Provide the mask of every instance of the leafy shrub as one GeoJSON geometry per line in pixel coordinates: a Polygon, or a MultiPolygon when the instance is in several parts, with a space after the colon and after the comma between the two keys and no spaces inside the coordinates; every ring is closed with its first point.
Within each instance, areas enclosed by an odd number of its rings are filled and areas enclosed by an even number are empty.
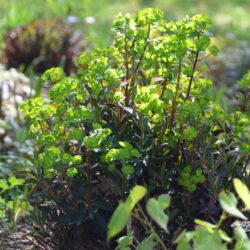
{"type": "MultiPolygon", "coordinates": [[[[221,192],[219,199],[220,203],[224,211],[223,212],[218,223],[214,224],[199,219],[195,219],[196,227],[194,231],[187,232],[185,229],[173,238],[170,243],[164,242],[164,234],[168,233],[167,226],[169,219],[169,217],[165,211],[170,205],[170,196],[162,193],[157,199],[153,198],[148,199],[146,206],[147,215],[139,204],[139,202],[145,197],[147,190],[142,186],[137,185],[131,190],[129,195],[124,202],[119,204],[114,213],[108,225],[108,238],[113,237],[125,229],[130,220],[133,221],[137,221],[146,229],[145,235],[150,235],[140,242],[136,237],[136,236],[132,229],[127,236],[120,237],[117,241],[118,245],[116,249],[121,250],[135,249],[142,250],[153,250],[158,245],[162,250],[172,249],[173,245],[177,244],[177,249],[181,250],[202,249],[206,250],[213,249],[249,249],[250,245],[250,241],[244,229],[248,230],[249,232],[250,222],[236,221],[230,226],[234,227],[234,231],[235,237],[229,236],[227,232],[222,229],[223,223],[231,216],[245,220],[248,220],[237,207],[237,199],[233,193],[221,192]],[[155,226],[152,221],[165,231],[162,232],[157,232],[155,226]],[[233,243],[236,245],[232,248],[233,243]]],[[[234,179],[234,186],[238,194],[245,206],[244,210],[250,210],[250,192],[246,185],[242,183],[239,179],[234,179]]]]}
{"type": "Polygon", "coordinates": [[[5,63],[10,67],[19,68],[21,65],[25,69],[30,65],[36,72],[41,73],[47,69],[54,66],[62,65],[67,73],[70,73],[74,68],[74,59],[79,56],[82,49],[82,45],[80,41],[82,37],[58,19],[44,19],[40,20],[36,20],[26,25],[14,29],[6,33],[5,38],[5,63]]]}
{"type": "MultiPolygon", "coordinates": [[[[218,50],[212,43],[207,27],[210,22],[207,17],[200,15],[174,22],[164,22],[162,11],[155,9],[146,9],[137,13],[135,17],[119,15],[112,25],[115,34],[114,45],[105,49],[96,49],[91,54],[83,53],[77,61],[78,71],[74,76],[65,77],[62,68],[52,68],[44,73],[43,79],[51,84],[48,101],[40,97],[28,101],[22,108],[30,123],[30,131],[36,140],[36,150],[34,164],[36,171],[29,174],[34,184],[31,198],[34,209],[33,218],[39,226],[38,233],[42,234],[46,244],[62,245],[70,250],[91,242],[99,248],[98,238],[103,249],[108,220],[118,200],[125,197],[130,187],[136,184],[143,184],[151,195],[157,195],[168,191],[172,197],[172,205],[175,209],[173,216],[183,218],[184,226],[192,228],[193,219],[197,217],[213,218],[220,214],[216,201],[221,188],[231,188],[231,178],[246,176],[249,153],[249,137],[247,133],[249,119],[244,110],[239,108],[235,113],[228,113],[213,101],[213,93],[212,82],[197,70],[197,65],[203,63],[206,53],[217,55],[218,50]],[[79,245],[71,245],[77,241],[79,245]]],[[[172,227],[178,226],[175,222],[172,227]]]]}

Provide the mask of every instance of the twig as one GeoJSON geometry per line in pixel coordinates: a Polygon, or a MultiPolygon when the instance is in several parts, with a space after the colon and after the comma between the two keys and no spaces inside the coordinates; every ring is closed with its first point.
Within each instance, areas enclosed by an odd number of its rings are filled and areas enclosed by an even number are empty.
{"type": "Polygon", "coordinates": [[[127,83],[125,89],[125,106],[127,106],[129,102],[129,70],[128,55],[128,47],[126,35],[126,26],[125,28],[125,32],[124,30],[125,34],[125,61],[126,75],[126,79],[127,83]]]}
{"type": "Polygon", "coordinates": [[[156,238],[158,242],[161,246],[163,250],[168,250],[165,244],[161,238],[160,237],[155,230],[153,225],[152,224],[149,220],[148,218],[139,204],[137,204],[138,209],[142,216],[145,224],[147,225],[156,237],[156,238]]]}
{"type": "Polygon", "coordinates": [[[135,74],[136,74],[139,68],[143,58],[148,44],[147,43],[148,38],[149,40],[151,26],[149,24],[148,26],[148,30],[146,42],[144,47],[142,55],[141,55],[138,63],[135,69],[135,74]]]}
{"type": "Polygon", "coordinates": [[[179,63],[178,72],[178,76],[176,89],[174,98],[172,104],[171,122],[171,126],[173,126],[174,122],[175,115],[176,109],[176,102],[178,95],[180,84],[181,74],[182,62],[180,59],[179,63]]]}
{"type": "Polygon", "coordinates": [[[195,72],[198,60],[199,54],[199,50],[196,51],[195,60],[193,66],[192,73],[190,78],[187,92],[186,96],[186,100],[188,100],[190,95],[191,88],[194,77],[195,72]]]}

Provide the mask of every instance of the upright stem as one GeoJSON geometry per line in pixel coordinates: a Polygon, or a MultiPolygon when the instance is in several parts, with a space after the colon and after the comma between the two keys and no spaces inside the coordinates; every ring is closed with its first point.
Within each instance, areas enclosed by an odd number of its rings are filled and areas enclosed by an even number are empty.
{"type": "MultiPolygon", "coordinates": [[[[167,83],[168,79],[168,77],[166,77],[162,84],[163,85],[162,90],[160,95],[160,99],[162,99],[166,90],[167,83]]],[[[169,66],[169,62],[167,57],[166,67],[168,68],[169,66]]]]}
{"type": "MultiPolygon", "coordinates": [[[[133,73],[131,83],[131,88],[133,88],[135,81],[135,77],[139,69],[142,62],[143,58],[145,54],[146,49],[148,45],[147,40],[149,39],[150,33],[150,25],[148,25],[148,30],[147,37],[145,41],[145,45],[144,46],[142,55],[140,57],[138,62],[136,66],[135,65],[135,57],[133,53],[133,73]]],[[[134,47],[134,45],[135,41],[134,40],[132,48],[134,47]]],[[[132,98],[133,100],[133,95],[132,98]]],[[[133,92],[133,89],[132,90],[133,92]]]]}
{"type": "Polygon", "coordinates": [[[196,68],[198,60],[199,54],[199,50],[196,51],[195,60],[193,66],[192,73],[190,78],[187,92],[186,96],[186,100],[188,100],[190,95],[192,83],[193,81],[196,68]]]}
{"type": "Polygon", "coordinates": [[[91,207],[91,192],[92,194],[91,187],[91,164],[90,153],[87,148],[85,151],[86,155],[86,162],[87,168],[86,166],[87,174],[87,203],[88,207],[91,207]]]}
{"type": "Polygon", "coordinates": [[[180,59],[179,64],[178,71],[178,75],[176,89],[174,98],[172,104],[171,122],[171,126],[173,126],[175,117],[176,107],[176,103],[178,95],[180,84],[181,74],[182,62],[180,59]]]}
{"type": "Polygon", "coordinates": [[[128,54],[128,42],[126,37],[127,29],[125,26],[125,33],[124,31],[125,39],[125,61],[126,77],[126,81],[125,96],[125,106],[127,106],[129,102],[129,69],[128,54]]]}
{"type": "Polygon", "coordinates": [[[162,99],[166,90],[167,82],[167,77],[163,82],[163,84],[161,85],[163,85],[160,97],[160,99],[162,99]]]}
{"type": "Polygon", "coordinates": [[[142,62],[142,60],[143,58],[148,44],[147,41],[149,39],[151,26],[149,24],[148,27],[148,31],[146,41],[145,39],[145,44],[142,55],[140,56],[139,61],[135,69],[135,74],[136,74],[142,62]]]}
{"type": "Polygon", "coordinates": [[[168,250],[165,244],[161,238],[157,233],[154,228],[154,227],[148,218],[139,204],[137,204],[138,209],[141,214],[143,218],[144,223],[148,226],[153,233],[155,235],[158,242],[162,248],[164,250],[168,250]]]}
{"type": "Polygon", "coordinates": [[[163,137],[166,131],[168,126],[168,121],[167,116],[168,115],[164,114],[165,118],[164,126],[162,130],[159,138],[157,144],[157,150],[158,150],[162,142],[163,137]]]}
{"type": "Polygon", "coordinates": [[[117,105],[117,126],[118,132],[119,132],[121,124],[121,109],[119,105],[117,105]]]}

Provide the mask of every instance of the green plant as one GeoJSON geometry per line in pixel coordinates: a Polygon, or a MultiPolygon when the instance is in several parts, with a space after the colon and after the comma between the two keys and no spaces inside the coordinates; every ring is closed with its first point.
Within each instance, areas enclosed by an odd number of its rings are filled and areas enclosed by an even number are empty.
{"type": "MultiPolygon", "coordinates": [[[[33,218],[39,226],[38,233],[43,234],[46,242],[58,246],[63,245],[72,250],[83,244],[94,244],[90,237],[98,238],[103,242],[108,220],[117,201],[125,196],[129,189],[136,184],[144,184],[150,194],[157,195],[167,190],[173,195],[172,204],[176,209],[175,214],[184,218],[187,224],[197,216],[212,218],[218,215],[216,200],[221,189],[230,187],[232,177],[246,177],[246,167],[249,153],[248,149],[249,139],[247,133],[249,119],[244,110],[238,110],[234,113],[228,113],[213,101],[212,82],[196,69],[198,64],[202,64],[208,55],[218,55],[218,49],[212,44],[207,27],[211,20],[201,14],[175,22],[164,22],[162,11],[155,9],[146,9],[137,13],[135,17],[119,15],[112,25],[115,35],[113,46],[105,49],[96,49],[90,54],[84,52],[77,61],[78,72],[73,76],[65,77],[62,68],[52,68],[44,73],[43,79],[51,85],[48,101],[40,97],[27,101],[22,108],[30,123],[30,131],[36,140],[36,153],[33,161],[36,171],[31,173],[34,186],[31,198],[35,209],[33,218]],[[72,246],[71,242],[78,242],[78,246],[72,246]],[[96,230],[96,225],[101,225],[101,230],[96,230]],[[208,211],[204,207],[204,201],[208,206],[208,211]]],[[[157,205],[157,201],[152,200],[152,204],[157,205]]]]}
{"type": "Polygon", "coordinates": [[[21,216],[25,216],[26,214],[31,208],[28,202],[27,201],[27,193],[28,189],[23,186],[23,185],[25,181],[24,179],[17,178],[14,176],[12,176],[7,179],[0,179],[0,216],[1,220],[7,219],[8,217],[8,212],[10,212],[11,216],[15,216],[13,217],[16,221],[18,219],[17,218],[21,216]]]}
{"type": "Polygon", "coordinates": [[[25,129],[25,123],[24,118],[20,112],[19,105],[32,96],[32,91],[30,87],[30,83],[28,78],[14,69],[6,70],[1,65],[0,72],[0,219],[1,223],[7,224],[16,222],[19,217],[24,217],[31,208],[27,200],[29,185],[25,181],[25,176],[22,176],[20,172],[27,169],[33,165],[28,164],[27,160],[23,158],[22,154],[32,155],[32,144],[30,140],[25,141],[27,138],[27,129],[25,129]]]}
{"type": "MultiPolygon", "coordinates": [[[[199,219],[195,219],[195,230],[187,232],[185,228],[175,236],[170,240],[168,242],[164,241],[164,234],[169,234],[167,227],[169,217],[165,211],[170,205],[170,195],[161,194],[157,199],[153,198],[148,199],[146,203],[147,215],[139,203],[145,196],[147,191],[143,186],[136,186],[131,190],[129,195],[124,202],[120,203],[113,214],[108,226],[108,239],[117,235],[127,228],[127,236],[123,236],[118,239],[116,249],[121,250],[127,250],[131,249],[146,250],[161,249],[165,250],[170,249],[175,249],[173,245],[178,244],[176,249],[181,250],[202,249],[206,250],[213,249],[248,249],[250,246],[250,241],[246,233],[242,227],[245,223],[237,221],[231,225],[234,227],[234,236],[230,236],[223,228],[223,223],[231,216],[245,220],[248,220],[237,207],[237,200],[233,193],[221,192],[219,199],[220,203],[224,211],[223,212],[218,223],[214,224],[199,219]],[[137,221],[144,229],[144,240],[137,240],[136,229],[134,225],[138,225],[137,221]],[[162,231],[158,230],[155,224],[160,228],[165,229],[162,231]],[[232,243],[235,243],[233,248],[232,243]],[[127,227],[129,223],[131,226],[127,227]]],[[[246,185],[242,183],[239,179],[234,179],[234,186],[238,194],[245,206],[245,210],[250,210],[250,192],[246,185]]],[[[249,230],[250,223],[247,221],[249,225],[245,228],[249,230]]]]}

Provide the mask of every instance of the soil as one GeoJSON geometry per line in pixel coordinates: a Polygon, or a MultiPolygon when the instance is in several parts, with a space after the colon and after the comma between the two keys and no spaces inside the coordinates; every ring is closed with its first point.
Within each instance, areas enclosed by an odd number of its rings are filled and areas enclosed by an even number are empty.
{"type": "Polygon", "coordinates": [[[33,243],[25,237],[29,234],[29,230],[27,226],[23,223],[21,223],[15,226],[4,225],[0,222],[0,250],[39,250],[39,248],[35,247],[33,243]]]}

